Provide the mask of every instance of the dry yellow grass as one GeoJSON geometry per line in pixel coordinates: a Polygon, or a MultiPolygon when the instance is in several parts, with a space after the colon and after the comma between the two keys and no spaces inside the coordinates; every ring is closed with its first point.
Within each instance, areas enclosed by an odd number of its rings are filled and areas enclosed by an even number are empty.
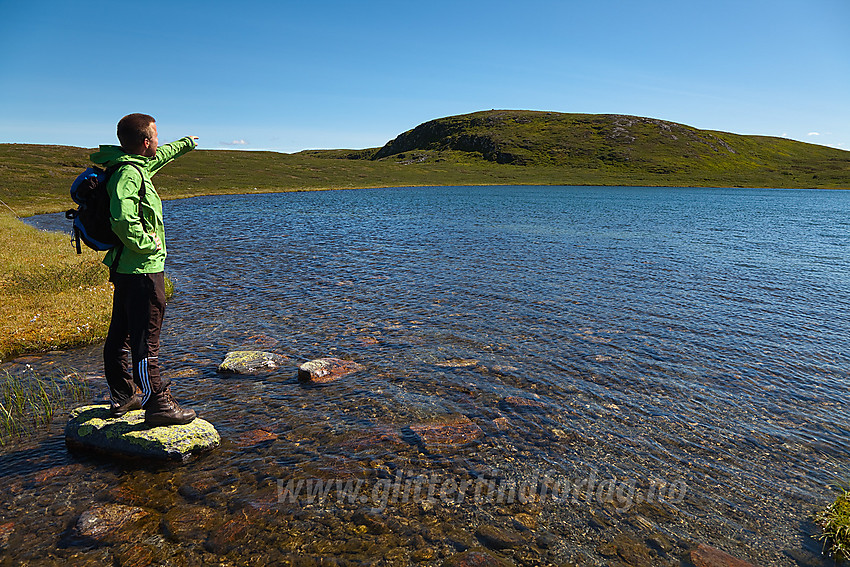
{"type": "Polygon", "coordinates": [[[102,254],[86,249],[78,256],[67,235],[40,231],[26,225],[7,212],[1,212],[0,217],[0,344],[0,360],[19,354],[86,344],[104,338],[108,326],[111,304],[112,286],[108,282],[108,270],[99,262],[102,254]]]}

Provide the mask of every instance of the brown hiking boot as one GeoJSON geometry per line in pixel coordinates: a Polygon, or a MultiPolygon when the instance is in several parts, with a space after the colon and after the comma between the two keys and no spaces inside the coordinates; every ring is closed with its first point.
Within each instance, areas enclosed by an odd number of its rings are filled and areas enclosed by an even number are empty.
{"type": "Polygon", "coordinates": [[[118,405],[110,405],[110,418],[117,418],[122,416],[131,411],[142,409],[142,402],[140,396],[134,395],[126,401],[118,405]]]}
{"type": "Polygon", "coordinates": [[[196,412],[191,409],[181,409],[171,394],[169,386],[157,396],[152,396],[146,405],[145,410],[145,423],[154,426],[180,425],[189,423],[196,418],[196,412]]]}

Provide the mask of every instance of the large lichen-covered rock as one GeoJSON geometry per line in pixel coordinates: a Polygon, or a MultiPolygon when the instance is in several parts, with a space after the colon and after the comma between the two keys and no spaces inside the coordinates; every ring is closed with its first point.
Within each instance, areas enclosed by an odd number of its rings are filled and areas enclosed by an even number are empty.
{"type": "Polygon", "coordinates": [[[84,406],[72,410],[65,431],[66,444],[69,448],[87,450],[120,457],[131,457],[170,461],[184,462],[194,455],[212,450],[220,445],[220,437],[213,425],[198,417],[188,424],[152,427],[144,423],[144,410],[131,411],[119,418],[110,418],[109,406],[104,404],[84,406]]]}
{"type": "Polygon", "coordinates": [[[290,361],[288,357],[276,353],[253,350],[240,350],[236,351],[228,352],[225,358],[218,368],[218,372],[222,373],[239,374],[253,374],[276,369],[290,361]]]}

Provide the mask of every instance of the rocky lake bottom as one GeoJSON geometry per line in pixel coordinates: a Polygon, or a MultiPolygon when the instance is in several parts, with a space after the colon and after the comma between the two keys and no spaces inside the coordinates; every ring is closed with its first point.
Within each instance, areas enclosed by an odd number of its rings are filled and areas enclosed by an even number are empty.
{"type": "MultiPolygon", "coordinates": [[[[204,198],[166,202],[170,273],[178,289],[166,313],[161,358],[179,402],[195,409],[221,433],[221,447],[179,466],[125,462],[66,450],[61,415],[47,431],[1,449],[0,553],[7,564],[342,565],[721,565],[734,559],[757,565],[827,565],[811,516],[835,497],[829,484],[850,476],[847,301],[850,278],[844,241],[850,222],[850,197],[841,192],[651,188],[486,187],[397,189],[204,198]],[[326,356],[357,362],[357,371],[321,384],[298,380],[299,365],[326,356]],[[276,354],[276,364],[246,375],[217,371],[228,351],[255,350],[276,354]]],[[[97,346],[72,351],[23,357],[0,367],[12,373],[76,373],[87,378],[97,401],[105,396],[97,346]]]]}

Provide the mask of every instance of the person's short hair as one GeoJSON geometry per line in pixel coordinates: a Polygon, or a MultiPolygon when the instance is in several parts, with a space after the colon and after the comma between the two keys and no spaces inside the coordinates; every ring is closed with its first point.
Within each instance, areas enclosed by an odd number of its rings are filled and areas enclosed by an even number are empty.
{"type": "Polygon", "coordinates": [[[149,115],[138,113],[134,113],[123,117],[119,122],[117,126],[117,136],[123,148],[128,149],[135,149],[144,144],[144,140],[153,137],[153,133],[152,124],[156,121],[153,117],[149,115]]]}

